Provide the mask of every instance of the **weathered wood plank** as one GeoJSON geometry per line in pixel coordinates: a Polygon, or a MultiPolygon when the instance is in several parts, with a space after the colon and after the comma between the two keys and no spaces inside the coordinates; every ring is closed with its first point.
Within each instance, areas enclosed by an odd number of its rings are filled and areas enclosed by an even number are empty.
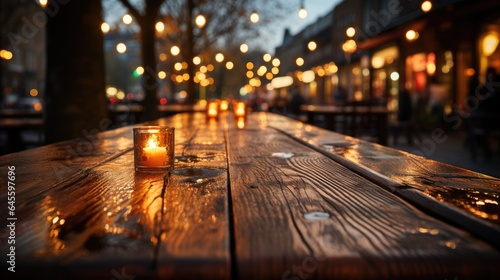
{"type": "Polygon", "coordinates": [[[258,120],[260,128],[252,124],[257,115],[250,115],[248,128],[241,130],[231,127],[227,133],[230,182],[233,209],[236,273],[237,279],[307,279],[341,279],[434,277],[444,279],[500,276],[500,269],[493,264],[500,259],[500,253],[489,245],[464,232],[423,213],[403,200],[330,159],[299,143],[274,129],[262,128],[265,120],[258,120]]]}
{"type": "Polygon", "coordinates": [[[493,230],[500,230],[500,179],[489,176],[408,153],[357,139],[298,122],[278,115],[268,114],[267,119],[269,126],[276,128],[296,139],[318,148],[322,151],[346,160],[342,162],[366,173],[371,169],[375,180],[385,180],[385,186],[392,191],[402,187],[411,187],[439,201],[461,210],[489,224],[493,230]]]}
{"type": "MultiPolygon", "coordinates": [[[[130,128],[122,128],[95,134],[88,133],[86,137],[82,132],[82,138],[66,141],[29,150],[29,152],[24,152],[9,154],[1,157],[0,164],[0,172],[6,174],[7,166],[16,166],[16,177],[23,183],[18,185],[16,192],[17,199],[23,200],[32,195],[50,191],[51,188],[75,178],[85,171],[92,167],[113,159],[132,149],[132,133],[130,128]],[[40,174],[44,174],[43,178],[40,174]]],[[[2,192],[0,198],[2,201],[6,198],[6,194],[2,192]]]]}
{"type": "Polygon", "coordinates": [[[190,130],[196,130],[194,137],[185,138],[176,149],[176,165],[166,189],[164,225],[161,236],[158,260],[158,269],[160,278],[165,279],[230,279],[230,230],[229,225],[227,161],[226,154],[226,144],[223,131],[224,121],[205,120],[204,114],[199,114],[200,118],[190,124],[190,130]]]}
{"type": "MultiPolygon", "coordinates": [[[[17,223],[16,240],[16,254],[19,267],[15,276],[20,278],[42,274],[48,278],[60,274],[72,279],[113,277],[113,270],[121,272],[122,268],[129,274],[149,278],[153,276],[154,254],[157,222],[152,214],[161,211],[162,176],[135,176],[133,166],[133,153],[129,152],[114,160],[84,171],[70,181],[66,181],[49,191],[31,196],[28,200],[18,200],[16,210],[17,223]]],[[[38,174],[43,179],[45,174],[38,174]]]]}
{"type": "MultiPolygon", "coordinates": [[[[2,168],[12,164],[21,172],[17,173],[16,182],[21,195],[16,196],[16,252],[18,271],[15,276],[22,279],[28,277],[59,279],[86,279],[90,278],[117,279],[127,276],[148,279],[166,275],[173,278],[197,275],[213,275],[228,279],[230,272],[229,229],[227,209],[227,169],[224,140],[222,130],[216,126],[204,125],[204,114],[196,115],[179,115],[150,124],[176,126],[176,167],[171,176],[160,173],[139,173],[134,171],[131,127],[96,135],[94,144],[96,151],[106,152],[86,159],[72,158],[66,164],[72,171],[64,174],[63,180],[58,180],[54,174],[43,169],[39,172],[37,168],[51,163],[54,157],[48,153],[69,142],[2,157],[2,168]],[[209,143],[215,136],[218,142],[209,143]],[[37,183],[31,182],[31,178],[37,178],[37,183]],[[186,266],[186,262],[196,267],[186,266]]],[[[3,241],[9,232],[2,227],[0,233],[3,241]]],[[[1,242],[2,251],[7,251],[7,242],[1,242]]],[[[7,213],[2,210],[1,217],[5,221],[7,213]]]]}
{"type": "MultiPolygon", "coordinates": [[[[23,200],[30,196],[40,194],[68,181],[75,180],[82,173],[105,162],[110,161],[133,149],[133,137],[132,126],[128,126],[117,129],[102,132],[97,128],[91,131],[82,131],[82,138],[65,141],[29,150],[29,152],[14,153],[2,156],[0,162],[0,172],[7,173],[7,166],[17,166],[16,176],[23,181],[16,190],[16,199],[23,200]],[[44,173],[44,177],[38,176],[44,173]]],[[[156,122],[144,123],[140,125],[170,125],[174,123],[181,128],[197,122],[202,116],[182,115],[171,119],[161,119],[156,122]]],[[[1,192],[0,198],[3,202],[6,198],[6,193],[1,192]]],[[[101,128],[106,128],[105,122],[101,128]]]]}

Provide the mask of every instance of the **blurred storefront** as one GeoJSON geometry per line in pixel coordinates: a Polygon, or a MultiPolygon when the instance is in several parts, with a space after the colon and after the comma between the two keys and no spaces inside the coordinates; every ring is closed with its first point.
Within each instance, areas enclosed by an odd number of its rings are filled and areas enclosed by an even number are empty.
{"type": "MultiPolygon", "coordinates": [[[[287,42],[296,42],[289,47],[294,49],[294,57],[286,57],[290,51],[285,44],[275,50],[282,61],[295,62],[296,57],[302,57],[304,64],[300,67],[293,65],[291,75],[298,79],[309,104],[334,104],[365,103],[386,105],[391,109],[398,110],[398,95],[403,89],[409,92],[414,102],[424,114],[430,115],[437,122],[442,121],[444,116],[462,108],[471,92],[470,83],[471,79],[477,79],[482,83],[486,82],[486,70],[493,67],[500,74],[500,1],[472,0],[401,1],[393,0],[358,0],[340,2],[329,14],[334,15],[329,28],[330,36],[322,36],[321,52],[311,52],[305,47],[312,37],[304,35],[321,34],[312,32],[300,32],[294,39],[288,38],[287,42]],[[301,81],[301,75],[307,71],[312,71],[314,75],[307,72],[306,77],[314,76],[313,80],[301,81]]],[[[309,30],[319,30],[320,25],[324,30],[325,20],[310,25],[309,30]]]]}

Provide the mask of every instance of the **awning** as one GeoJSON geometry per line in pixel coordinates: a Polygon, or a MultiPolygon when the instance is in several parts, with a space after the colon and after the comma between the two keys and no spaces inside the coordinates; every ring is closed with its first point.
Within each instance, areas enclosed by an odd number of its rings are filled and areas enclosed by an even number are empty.
{"type": "Polygon", "coordinates": [[[421,20],[413,23],[404,27],[399,27],[395,30],[390,32],[383,33],[377,36],[364,41],[358,43],[357,50],[369,50],[393,41],[400,38],[405,38],[407,31],[411,29],[417,32],[424,30],[427,25],[427,20],[421,20]]]}

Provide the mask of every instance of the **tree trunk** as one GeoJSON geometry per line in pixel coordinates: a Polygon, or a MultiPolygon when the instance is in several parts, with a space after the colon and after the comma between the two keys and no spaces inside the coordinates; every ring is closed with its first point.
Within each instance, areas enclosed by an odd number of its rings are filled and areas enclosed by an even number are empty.
{"type": "Polygon", "coordinates": [[[198,98],[196,91],[196,85],[194,81],[195,69],[193,62],[194,54],[193,52],[194,48],[194,41],[193,20],[194,14],[195,4],[193,0],[188,0],[188,4],[187,6],[189,15],[187,23],[187,48],[183,51],[187,53],[185,54],[188,65],[188,72],[191,78],[188,80],[187,87],[188,96],[187,101],[188,104],[194,104],[198,98]]]}
{"type": "Polygon", "coordinates": [[[157,92],[159,85],[157,77],[157,69],[155,52],[155,26],[156,12],[154,12],[154,16],[148,13],[141,20],[141,55],[143,66],[145,70],[142,76],[142,86],[145,94],[145,98],[142,103],[143,107],[142,121],[148,121],[156,119],[160,117],[158,106],[159,104],[157,96],[157,92]]]}
{"type": "Polygon", "coordinates": [[[50,143],[78,137],[90,137],[92,133],[107,129],[110,125],[110,121],[107,117],[105,93],[105,77],[103,43],[103,37],[99,27],[102,21],[102,8],[100,0],[75,1],[69,1],[59,4],[62,1],[48,0],[48,6],[58,7],[58,11],[53,17],[49,17],[47,27],[47,57],[45,125],[46,129],[46,142],[50,143]]]}

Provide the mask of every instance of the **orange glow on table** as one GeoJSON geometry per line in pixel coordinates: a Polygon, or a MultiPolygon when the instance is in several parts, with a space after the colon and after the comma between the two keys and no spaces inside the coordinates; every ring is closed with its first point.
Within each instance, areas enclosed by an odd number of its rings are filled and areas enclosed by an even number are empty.
{"type": "Polygon", "coordinates": [[[218,103],[214,102],[210,102],[208,105],[207,114],[208,117],[212,118],[216,118],[218,115],[218,103]]]}
{"type": "Polygon", "coordinates": [[[245,126],[245,118],[243,117],[238,117],[237,123],[237,127],[240,129],[243,129],[245,126]]]}
{"type": "Polygon", "coordinates": [[[246,106],[244,102],[237,102],[234,111],[234,115],[237,117],[244,117],[246,114],[246,106]]]}

